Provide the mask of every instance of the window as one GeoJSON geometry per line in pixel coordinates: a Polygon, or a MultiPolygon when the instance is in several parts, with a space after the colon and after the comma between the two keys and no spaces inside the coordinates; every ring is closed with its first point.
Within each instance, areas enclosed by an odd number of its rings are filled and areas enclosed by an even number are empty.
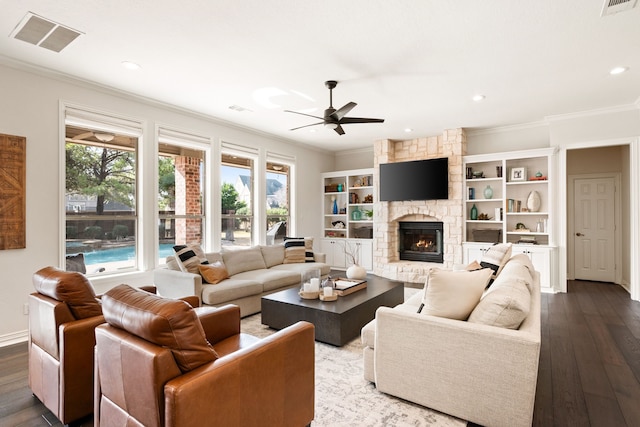
{"type": "Polygon", "coordinates": [[[281,243],[286,235],[290,235],[287,231],[290,223],[290,167],[286,164],[267,161],[266,168],[266,203],[267,237],[266,241],[267,245],[271,245],[281,243]]]}
{"type": "Polygon", "coordinates": [[[254,175],[254,160],[251,158],[233,154],[222,153],[220,170],[221,174],[221,243],[222,247],[229,246],[251,246],[254,240],[252,235],[253,215],[254,185],[253,179],[254,175]]]}
{"type": "Polygon", "coordinates": [[[104,123],[109,121],[107,117],[100,117],[100,121],[92,122],[67,111],[65,131],[65,251],[67,270],[80,271],[90,274],[119,271],[130,268],[136,268],[138,251],[137,238],[138,219],[136,194],[137,178],[137,149],[140,132],[136,129],[123,129],[104,123]]]}
{"type": "Polygon", "coordinates": [[[159,263],[164,264],[165,257],[174,253],[173,246],[177,244],[198,244],[204,247],[205,211],[205,165],[207,150],[203,147],[188,143],[186,135],[176,137],[177,133],[161,129],[159,133],[158,164],[158,200],[159,236],[158,243],[159,263]]]}

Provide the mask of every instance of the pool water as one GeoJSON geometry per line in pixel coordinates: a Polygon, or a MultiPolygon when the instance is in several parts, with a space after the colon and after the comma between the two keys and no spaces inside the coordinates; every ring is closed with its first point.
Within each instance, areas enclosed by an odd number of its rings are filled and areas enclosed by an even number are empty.
{"type": "MultiPolygon", "coordinates": [[[[133,261],[135,254],[135,246],[126,246],[122,247],[119,247],[87,252],[84,252],[85,265],[92,265],[112,262],[125,261],[129,260],[133,261]]],[[[173,248],[173,244],[160,244],[159,249],[159,258],[162,259],[174,253],[173,248]]]]}

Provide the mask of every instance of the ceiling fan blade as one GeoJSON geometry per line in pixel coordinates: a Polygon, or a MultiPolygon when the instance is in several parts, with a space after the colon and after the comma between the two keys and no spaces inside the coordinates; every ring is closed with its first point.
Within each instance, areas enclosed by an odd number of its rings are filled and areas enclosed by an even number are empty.
{"type": "Polygon", "coordinates": [[[323,120],[324,120],[324,118],[304,113],[294,111],[290,110],[284,110],[284,112],[292,113],[300,115],[302,115],[318,119],[323,120]]]}
{"type": "Polygon", "coordinates": [[[340,124],[344,124],[363,123],[383,123],[385,119],[368,118],[346,117],[345,117],[339,121],[340,124]]]}
{"type": "Polygon", "coordinates": [[[333,130],[336,130],[334,131],[340,135],[344,135],[345,133],[345,132],[341,126],[339,125],[333,130]]]}
{"type": "Polygon", "coordinates": [[[316,123],[302,126],[290,129],[291,131],[296,130],[307,127],[313,126],[320,125],[324,124],[324,120],[323,122],[316,123]]]}
{"type": "Polygon", "coordinates": [[[93,131],[89,131],[89,132],[82,133],[77,135],[72,139],[76,140],[83,140],[90,137],[94,136],[94,132],[93,131]]]}
{"type": "Polygon", "coordinates": [[[331,115],[331,119],[332,118],[339,121],[340,120],[357,105],[355,102],[350,102],[345,105],[333,113],[331,115]]]}

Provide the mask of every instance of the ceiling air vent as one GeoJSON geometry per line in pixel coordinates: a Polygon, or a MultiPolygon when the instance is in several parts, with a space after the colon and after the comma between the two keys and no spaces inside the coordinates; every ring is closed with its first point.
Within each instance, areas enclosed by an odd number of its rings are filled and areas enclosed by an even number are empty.
{"type": "Polygon", "coordinates": [[[605,0],[601,14],[601,16],[605,16],[629,10],[635,7],[637,0],[605,0]]]}
{"type": "Polygon", "coordinates": [[[22,20],[11,35],[11,37],[57,52],[59,52],[67,46],[83,33],[29,12],[22,20]]]}

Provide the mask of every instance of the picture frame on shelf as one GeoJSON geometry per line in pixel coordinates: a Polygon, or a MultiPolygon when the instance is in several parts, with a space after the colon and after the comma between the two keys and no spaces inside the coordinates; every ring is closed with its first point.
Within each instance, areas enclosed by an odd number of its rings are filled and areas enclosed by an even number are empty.
{"type": "Polygon", "coordinates": [[[513,182],[526,181],[527,179],[526,168],[524,167],[512,167],[510,171],[510,181],[513,182]]]}

